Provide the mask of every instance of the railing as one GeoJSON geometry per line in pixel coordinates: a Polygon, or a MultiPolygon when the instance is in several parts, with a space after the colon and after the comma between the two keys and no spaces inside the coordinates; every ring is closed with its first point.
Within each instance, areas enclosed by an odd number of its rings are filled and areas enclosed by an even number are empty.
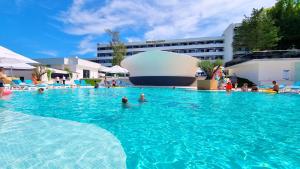
{"type": "Polygon", "coordinates": [[[230,61],[225,63],[225,67],[229,67],[234,65],[242,63],[255,59],[266,59],[283,58],[300,58],[300,50],[296,49],[292,49],[294,50],[282,50],[264,51],[254,52],[242,55],[240,55],[234,59],[230,61]]]}

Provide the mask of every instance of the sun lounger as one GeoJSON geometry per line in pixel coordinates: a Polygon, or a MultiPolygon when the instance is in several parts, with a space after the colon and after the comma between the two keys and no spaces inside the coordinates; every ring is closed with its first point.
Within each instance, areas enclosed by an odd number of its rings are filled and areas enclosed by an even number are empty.
{"type": "Polygon", "coordinates": [[[290,86],[287,86],[286,88],[291,90],[298,91],[296,92],[300,91],[300,81],[295,82],[293,85],[290,86]]]}
{"type": "Polygon", "coordinates": [[[26,80],[24,81],[27,86],[30,87],[36,87],[33,83],[33,81],[31,80],[26,80]]]}

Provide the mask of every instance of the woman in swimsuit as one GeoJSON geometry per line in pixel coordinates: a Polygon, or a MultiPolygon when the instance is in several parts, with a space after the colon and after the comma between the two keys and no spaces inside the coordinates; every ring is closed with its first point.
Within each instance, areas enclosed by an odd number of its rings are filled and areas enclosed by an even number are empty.
{"type": "Polygon", "coordinates": [[[3,95],[5,87],[4,89],[4,86],[5,82],[10,81],[12,81],[5,75],[4,68],[2,67],[0,67],[0,99],[3,95]]]}

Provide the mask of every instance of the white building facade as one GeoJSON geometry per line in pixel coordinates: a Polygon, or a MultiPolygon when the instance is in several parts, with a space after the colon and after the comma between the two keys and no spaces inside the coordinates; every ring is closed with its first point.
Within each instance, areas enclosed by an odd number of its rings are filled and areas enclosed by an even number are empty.
{"type": "Polygon", "coordinates": [[[87,60],[81,59],[77,57],[72,57],[68,58],[52,58],[34,59],[41,64],[51,68],[62,70],[63,70],[66,68],[70,69],[70,71],[72,71],[75,76],[76,77],[72,77],[76,79],[89,78],[98,78],[99,76],[99,71],[101,67],[101,65],[97,63],[92,62],[87,60]]]}
{"type": "MultiPolygon", "coordinates": [[[[197,58],[201,60],[210,60],[221,59],[225,61],[230,61],[233,57],[233,50],[232,46],[234,31],[239,24],[230,24],[224,32],[222,36],[214,37],[189,38],[183,39],[165,40],[161,40],[138,42],[132,42],[124,44],[127,50],[126,57],[137,54],[141,52],[156,50],[166,51],[184,54],[197,58]]],[[[89,60],[95,62],[100,63],[105,66],[112,66],[113,51],[109,44],[97,44],[97,57],[89,60]]]]}

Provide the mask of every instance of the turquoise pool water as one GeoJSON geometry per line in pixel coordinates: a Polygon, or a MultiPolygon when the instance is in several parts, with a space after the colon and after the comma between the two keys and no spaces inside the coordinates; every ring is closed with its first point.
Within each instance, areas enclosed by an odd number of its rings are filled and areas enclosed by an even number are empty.
{"type": "MultiPolygon", "coordinates": [[[[222,92],[202,92],[183,89],[153,88],[118,88],[114,89],[82,89],[50,90],[41,96],[35,92],[15,92],[11,97],[4,101],[0,101],[0,113],[7,110],[30,116],[62,120],[58,123],[70,123],[74,122],[78,125],[86,125],[105,130],[111,133],[120,143],[127,157],[126,162],[127,169],[165,169],[232,168],[237,169],[241,168],[248,169],[279,168],[283,169],[287,168],[292,169],[300,168],[300,95],[280,95],[257,93],[245,93],[237,92],[229,94],[222,92]],[[120,103],[122,96],[128,96],[131,108],[123,108],[120,103]],[[148,101],[140,105],[137,100],[140,93],[144,93],[148,101]]],[[[52,129],[47,130],[47,126],[43,125],[45,134],[53,133],[52,129]]],[[[80,131],[90,132],[90,127],[82,126],[80,131]]],[[[18,130],[23,125],[16,125],[11,131],[18,130]]],[[[88,146],[94,145],[99,146],[99,142],[92,143],[88,146]]],[[[73,124],[61,128],[71,128],[73,124]]],[[[79,138],[85,140],[85,134],[79,138]]],[[[14,138],[17,143],[19,138],[14,138]]],[[[0,155],[4,152],[0,149],[0,155]]],[[[44,133],[40,131],[39,136],[44,133]]]]}

